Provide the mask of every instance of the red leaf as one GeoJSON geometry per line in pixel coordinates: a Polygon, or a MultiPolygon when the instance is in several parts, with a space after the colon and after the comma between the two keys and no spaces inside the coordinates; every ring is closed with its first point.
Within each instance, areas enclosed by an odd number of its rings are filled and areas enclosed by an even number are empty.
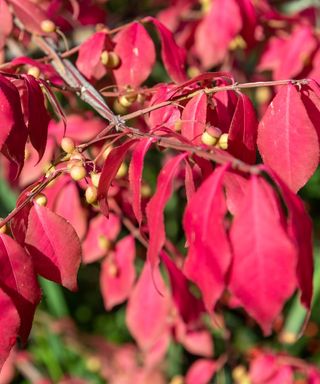
{"type": "Polygon", "coordinates": [[[130,187],[132,195],[132,205],[133,211],[138,222],[140,227],[142,221],[141,202],[141,187],[143,167],[144,158],[151,145],[154,140],[152,138],[141,140],[135,147],[133,151],[129,169],[129,177],[130,187]]]}
{"type": "Polygon", "coordinates": [[[167,71],[172,80],[179,83],[185,81],[187,78],[185,70],[185,66],[186,54],[185,49],[177,45],[174,39],[172,32],[168,29],[160,22],[156,19],[152,17],[148,17],[143,20],[152,22],[156,27],[160,37],[162,46],[161,52],[162,60],[167,71]]]}
{"type": "Polygon", "coordinates": [[[5,362],[13,346],[15,345],[20,325],[20,319],[17,311],[12,301],[8,295],[0,289],[0,298],[1,316],[0,339],[0,370],[5,362]]]}
{"type": "Polygon", "coordinates": [[[80,239],[84,237],[87,227],[87,212],[81,204],[79,193],[75,183],[71,181],[62,188],[55,202],[54,207],[54,211],[59,215],[64,218],[72,225],[80,239]]]}
{"type": "Polygon", "coordinates": [[[101,56],[102,52],[108,48],[108,50],[112,50],[112,44],[105,32],[98,32],[94,34],[80,46],[78,57],[76,63],[76,65],[83,75],[89,79],[89,80],[93,78],[98,79],[102,78],[106,73],[107,71],[101,60],[101,56]]]}
{"type": "Polygon", "coordinates": [[[266,170],[275,180],[280,188],[282,194],[286,205],[288,209],[287,229],[288,233],[298,250],[297,276],[298,280],[298,284],[301,291],[301,302],[310,310],[313,291],[313,273],[314,269],[313,262],[312,220],[306,211],[302,200],[290,190],[282,180],[273,172],[266,168],[266,170]]]}
{"type": "Polygon", "coordinates": [[[38,83],[33,76],[25,75],[24,77],[27,90],[28,94],[28,122],[27,124],[30,140],[33,146],[37,151],[39,155],[39,162],[44,154],[47,142],[48,126],[50,119],[44,103],[44,97],[41,89],[38,83]]]}
{"type": "Polygon", "coordinates": [[[267,182],[256,176],[251,175],[241,209],[235,214],[230,233],[234,256],[230,278],[230,289],[235,296],[250,315],[259,323],[265,334],[270,334],[272,323],[280,312],[284,303],[293,292],[296,286],[295,272],[297,263],[297,251],[284,229],[282,224],[283,216],[279,210],[279,203],[275,193],[267,182]]]}
{"type": "Polygon", "coordinates": [[[117,44],[114,51],[118,54],[121,60],[121,66],[113,72],[118,86],[123,87],[130,86],[134,88],[139,86],[148,78],[155,63],[156,56],[153,42],[143,26],[139,22],[134,22],[117,34],[115,40],[117,44]]]}
{"type": "Polygon", "coordinates": [[[228,143],[228,150],[232,155],[241,160],[250,164],[254,164],[256,160],[256,146],[258,122],[254,108],[250,99],[245,94],[239,93],[237,102],[233,117],[230,125],[228,143]]]}
{"type": "Polygon", "coordinates": [[[195,192],[195,186],[194,179],[193,170],[188,160],[186,160],[185,163],[185,186],[186,196],[188,201],[188,203],[195,192]]]}
{"type": "Polygon", "coordinates": [[[232,171],[227,171],[224,177],[224,185],[226,193],[226,201],[228,209],[232,215],[235,215],[241,207],[242,201],[245,195],[247,186],[248,180],[245,176],[232,171]]]}
{"type": "Polygon", "coordinates": [[[107,310],[111,310],[115,306],[125,301],[128,297],[132,289],[135,278],[135,269],[134,265],[135,251],[135,247],[134,238],[131,236],[127,236],[119,241],[114,252],[108,254],[107,258],[103,262],[101,267],[100,282],[101,291],[105,307],[107,310]]]}
{"type": "Polygon", "coordinates": [[[204,68],[209,68],[215,66],[225,59],[228,49],[230,43],[240,31],[242,27],[242,19],[239,6],[235,0],[225,0],[222,2],[212,2],[210,11],[208,13],[201,21],[196,29],[195,38],[195,50],[201,61],[204,68]]]}
{"type": "Polygon", "coordinates": [[[137,283],[132,291],[127,305],[126,322],[128,329],[142,350],[147,350],[151,348],[163,334],[167,327],[167,317],[169,313],[170,305],[169,297],[162,278],[157,267],[152,272],[150,264],[146,262],[137,283]],[[163,295],[158,292],[155,287],[155,284],[161,291],[163,295]]]}
{"type": "Polygon", "coordinates": [[[110,213],[108,218],[100,214],[95,217],[90,221],[89,228],[87,235],[83,242],[82,246],[83,250],[83,263],[90,263],[98,260],[105,255],[108,250],[108,245],[107,248],[104,244],[105,240],[110,241],[115,241],[120,231],[121,227],[119,218],[112,213],[110,213]]]}
{"type": "Polygon", "coordinates": [[[178,309],[180,315],[185,323],[189,324],[194,322],[199,319],[201,314],[204,310],[203,302],[199,299],[192,295],[188,287],[188,282],[186,278],[181,271],[165,252],[161,252],[161,258],[165,265],[169,276],[171,288],[173,299],[178,309]]]}
{"type": "Polygon", "coordinates": [[[7,36],[11,33],[13,25],[12,20],[12,15],[7,4],[4,0],[0,0],[0,49],[2,49],[5,44],[7,36]]]}
{"type": "Polygon", "coordinates": [[[200,93],[194,97],[188,102],[183,111],[181,116],[182,122],[181,133],[196,145],[202,145],[201,136],[205,129],[206,124],[207,106],[207,97],[205,93],[200,93]]]}
{"type": "Polygon", "coordinates": [[[2,290],[10,296],[17,309],[21,319],[21,325],[19,333],[24,343],[26,342],[31,328],[35,309],[39,302],[41,295],[39,286],[36,277],[31,259],[21,246],[10,237],[4,234],[0,234],[0,267],[2,274],[0,285],[2,290]]]}
{"type": "Polygon", "coordinates": [[[203,299],[207,309],[209,312],[213,311],[215,305],[224,290],[225,284],[225,276],[229,267],[231,258],[229,243],[225,227],[224,218],[227,212],[222,187],[223,177],[229,165],[218,168],[203,182],[190,201],[186,209],[184,216],[183,223],[189,248],[188,254],[184,266],[184,272],[189,279],[198,285],[203,295],[203,299]]]}
{"type": "Polygon", "coordinates": [[[258,128],[258,148],[265,164],[271,167],[288,185],[294,192],[298,191],[310,178],[316,169],[319,161],[319,145],[316,131],[307,113],[299,93],[294,85],[290,84],[281,88],[269,106],[258,128]]]}
{"type": "Polygon", "coordinates": [[[111,151],[106,159],[102,170],[98,188],[98,197],[97,199],[99,203],[101,211],[107,217],[109,213],[109,208],[107,199],[108,195],[108,191],[110,187],[112,182],[116,175],[129,149],[138,140],[134,139],[128,141],[117,147],[111,150],[111,151]]]}
{"type": "Polygon", "coordinates": [[[28,0],[7,0],[12,6],[14,11],[14,15],[19,19],[25,28],[29,32],[41,35],[46,35],[41,28],[41,23],[48,18],[43,10],[38,6],[34,3],[28,0]]]}
{"type": "Polygon", "coordinates": [[[33,258],[37,273],[48,279],[56,282],[71,290],[77,290],[77,272],[80,264],[81,256],[81,248],[79,239],[74,229],[65,219],[51,211],[48,208],[35,204],[30,211],[28,226],[26,237],[26,245],[33,258]]]}
{"type": "Polygon", "coordinates": [[[154,195],[150,200],[146,208],[146,212],[149,231],[149,246],[147,250],[147,257],[153,269],[158,264],[159,263],[159,254],[165,242],[165,233],[163,213],[166,204],[172,193],[173,185],[173,181],[181,161],[188,155],[185,152],[169,160],[162,169],[158,177],[156,191],[154,195]]]}
{"type": "Polygon", "coordinates": [[[188,384],[195,384],[193,383],[202,384],[206,384],[210,382],[210,380],[216,371],[217,367],[216,363],[214,360],[208,359],[198,359],[192,364],[187,373],[185,379],[185,383],[188,384]]]}

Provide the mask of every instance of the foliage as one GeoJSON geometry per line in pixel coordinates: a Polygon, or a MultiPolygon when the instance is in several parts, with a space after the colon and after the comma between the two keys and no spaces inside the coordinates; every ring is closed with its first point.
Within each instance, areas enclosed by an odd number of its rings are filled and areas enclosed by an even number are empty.
{"type": "Polygon", "coordinates": [[[320,382],[320,371],[315,367],[319,357],[317,310],[320,288],[319,269],[312,239],[313,225],[310,215],[316,207],[319,154],[320,111],[318,7],[314,4],[283,2],[240,0],[164,0],[137,2],[137,8],[125,2],[0,0],[0,145],[4,203],[0,239],[0,291],[1,311],[0,348],[1,382],[66,383],[104,382],[117,383],[185,383],[234,382],[243,384],[320,382]]]}

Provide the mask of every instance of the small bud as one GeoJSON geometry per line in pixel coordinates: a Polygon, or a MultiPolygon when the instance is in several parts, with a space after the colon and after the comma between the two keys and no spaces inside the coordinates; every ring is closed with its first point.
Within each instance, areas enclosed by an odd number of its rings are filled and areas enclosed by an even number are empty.
{"type": "Polygon", "coordinates": [[[169,384],[184,384],[184,380],[183,376],[179,375],[176,375],[171,378],[173,379],[171,379],[169,384]]]}
{"type": "Polygon", "coordinates": [[[103,65],[107,66],[109,59],[109,52],[106,50],[104,50],[101,54],[100,59],[103,65]]]}
{"type": "Polygon", "coordinates": [[[125,162],[121,162],[123,163],[121,164],[116,175],[117,180],[118,179],[123,177],[127,174],[128,168],[127,164],[125,162]]]}
{"type": "Polygon", "coordinates": [[[124,95],[120,97],[119,100],[120,105],[126,108],[130,107],[133,103],[126,95],[124,95]]]}
{"type": "Polygon", "coordinates": [[[269,87],[261,87],[256,90],[255,97],[258,104],[263,104],[267,103],[271,99],[272,93],[269,87]]]}
{"type": "Polygon", "coordinates": [[[5,234],[7,231],[7,226],[5,223],[4,225],[0,227],[0,232],[1,234],[5,234]]]}
{"type": "Polygon", "coordinates": [[[51,33],[56,31],[56,26],[54,22],[50,20],[46,20],[42,21],[40,26],[43,32],[47,33],[51,33]]]}
{"type": "Polygon", "coordinates": [[[174,125],[174,129],[176,132],[180,132],[182,127],[182,121],[183,120],[179,119],[175,121],[174,125]]]}
{"type": "Polygon", "coordinates": [[[64,137],[61,141],[60,145],[64,152],[69,153],[69,154],[73,153],[73,152],[75,148],[75,144],[72,138],[68,137],[64,137]]]}
{"type": "Polygon", "coordinates": [[[27,74],[30,75],[31,75],[37,79],[40,77],[41,72],[39,68],[34,66],[33,66],[29,68],[27,74]]]}
{"type": "Polygon", "coordinates": [[[232,372],[232,378],[237,382],[238,382],[243,379],[247,375],[247,371],[245,367],[243,365],[239,365],[235,367],[232,372]]]}
{"type": "Polygon", "coordinates": [[[291,331],[283,331],[279,334],[279,338],[278,336],[280,342],[286,344],[292,345],[293,344],[297,342],[298,337],[296,333],[291,331]]]}
{"type": "Polygon", "coordinates": [[[92,204],[96,202],[97,198],[97,188],[93,186],[89,186],[86,190],[85,193],[85,197],[88,204],[92,204]]]}
{"type": "Polygon", "coordinates": [[[192,78],[196,77],[197,76],[201,73],[199,69],[200,68],[198,68],[194,66],[190,66],[187,71],[189,77],[192,78]]]}
{"type": "Polygon", "coordinates": [[[121,115],[127,113],[127,108],[120,104],[119,100],[117,99],[114,101],[113,108],[116,113],[121,115]]]}
{"type": "Polygon", "coordinates": [[[230,42],[229,47],[230,50],[245,49],[247,46],[247,44],[241,35],[238,35],[230,42]]]}
{"type": "Polygon", "coordinates": [[[228,148],[228,135],[227,133],[223,133],[220,137],[218,143],[219,148],[225,150],[228,148]]]}
{"type": "Polygon", "coordinates": [[[46,206],[47,204],[47,198],[43,193],[39,193],[38,196],[37,194],[33,200],[34,202],[40,206],[46,206]]]}
{"type": "Polygon", "coordinates": [[[105,236],[101,234],[100,236],[99,234],[98,240],[98,244],[99,248],[105,251],[109,250],[111,245],[111,244],[110,240],[105,237],[105,236]]]}
{"type": "Polygon", "coordinates": [[[98,188],[99,182],[101,175],[101,173],[96,173],[92,172],[90,176],[91,176],[91,180],[94,187],[98,188]]]}
{"type": "Polygon", "coordinates": [[[204,131],[201,137],[201,139],[202,143],[207,145],[211,146],[215,145],[218,141],[218,138],[215,137],[210,134],[206,131],[204,131]]]}
{"type": "Polygon", "coordinates": [[[101,360],[94,356],[92,356],[86,359],[86,368],[91,372],[99,372],[101,369],[101,360]]]}
{"type": "Polygon", "coordinates": [[[112,69],[115,69],[119,67],[120,65],[120,58],[115,52],[111,51],[110,53],[109,51],[109,56],[107,66],[112,69]]]}
{"type": "Polygon", "coordinates": [[[141,196],[145,198],[147,198],[151,196],[152,192],[151,187],[147,184],[143,184],[141,187],[141,196]]]}
{"type": "Polygon", "coordinates": [[[86,169],[81,165],[75,165],[71,168],[70,173],[70,175],[73,180],[78,181],[79,181],[86,177],[86,169]]]}

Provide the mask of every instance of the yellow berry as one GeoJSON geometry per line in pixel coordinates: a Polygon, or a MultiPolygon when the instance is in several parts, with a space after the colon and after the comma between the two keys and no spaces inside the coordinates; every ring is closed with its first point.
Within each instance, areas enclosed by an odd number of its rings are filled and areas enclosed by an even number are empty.
{"type": "Polygon", "coordinates": [[[137,102],[141,104],[143,104],[145,100],[145,95],[143,94],[138,94],[137,97],[137,102]]]}
{"type": "Polygon", "coordinates": [[[239,365],[233,369],[232,374],[233,379],[237,382],[238,382],[244,378],[247,374],[247,372],[246,368],[242,365],[239,365]]]}
{"type": "Polygon", "coordinates": [[[121,162],[123,163],[121,164],[116,175],[116,179],[117,177],[118,179],[123,177],[127,174],[128,168],[127,164],[125,162],[121,162]]]}
{"type": "Polygon", "coordinates": [[[56,31],[56,26],[54,22],[50,20],[46,20],[42,21],[40,26],[43,32],[47,33],[51,33],[56,31]]]}
{"type": "Polygon", "coordinates": [[[199,69],[200,68],[194,67],[196,66],[192,66],[188,68],[187,72],[189,77],[192,78],[196,77],[197,76],[201,73],[199,69]]]}
{"type": "Polygon", "coordinates": [[[71,168],[70,172],[71,178],[76,181],[82,180],[86,175],[86,169],[81,165],[75,165],[71,168]]]}
{"type": "Polygon", "coordinates": [[[257,89],[255,95],[257,103],[261,105],[267,103],[271,99],[272,93],[269,87],[261,87],[257,89]]]}
{"type": "Polygon", "coordinates": [[[61,141],[60,145],[63,150],[67,153],[73,153],[73,152],[75,148],[75,144],[72,138],[68,137],[64,137],[61,141]]]}
{"type": "Polygon", "coordinates": [[[120,58],[116,53],[111,51],[110,53],[109,51],[107,66],[112,69],[118,68],[120,64],[120,58]]]}
{"type": "Polygon", "coordinates": [[[297,334],[293,332],[289,331],[282,331],[279,336],[279,340],[281,343],[288,344],[294,344],[297,340],[297,334]]]}
{"type": "Polygon", "coordinates": [[[97,173],[93,172],[91,174],[91,180],[94,187],[98,188],[99,183],[101,175],[101,173],[97,173]]]}
{"type": "MultiPolygon", "coordinates": [[[[7,225],[5,224],[0,227],[0,232],[1,234],[5,234],[7,231],[7,225]]],[[[1,221],[0,224],[1,226],[1,221]]]]}
{"type": "Polygon", "coordinates": [[[109,52],[105,50],[101,53],[100,59],[102,63],[102,64],[106,66],[108,64],[109,58],[109,52]]]}
{"type": "Polygon", "coordinates": [[[119,104],[124,107],[126,108],[130,107],[133,103],[133,101],[132,101],[125,95],[124,95],[119,98],[119,104]]]}
{"type": "Polygon", "coordinates": [[[93,204],[97,199],[97,188],[93,186],[89,186],[86,190],[85,193],[85,197],[88,204],[93,204]]]}
{"type": "Polygon", "coordinates": [[[99,234],[98,240],[98,244],[99,248],[105,251],[108,251],[106,250],[110,249],[111,244],[110,240],[105,237],[105,236],[101,234],[100,236],[99,234]]]}
{"type": "Polygon", "coordinates": [[[219,148],[225,150],[228,148],[228,135],[227,133],[223,133],[220,137],[218,143],[219,148]]]}
{"type": "Polygon", "coordinates": [[[183,120],[179,119],[175,121],[174,125],[174,129],[176,132],[180,132],[182,127],[182,121],[183,120]]]}
{"type": "Polygon", "coordinates": [[[151,196],[152,192],[151,188],[148,184],[144,184],[143,186],[142,184],[141,191],[141,196],[146,198],[151,196]]]}
{"type": "Polygon", "coordinates": [[[247,45],[245,41],[242,37],[241,35],[238,35],[230,42],[229,47],[230,50],[243,49],[244,49],[248,46],[247,45]]]}
{"type": "Polygon", "coordinates": [[[218,138],[215,137],[210,134],[206,131],[204,131],[201,137],[201,139],[202,143],[207,145],[211,146],[215,145],[218,141],[218,138]]]}
{"type": "Polygon", "coordinates": [[[183,376],[179,375],[176,375],[171,378],[173,379],[171,379],[169,384],[182,384],[184,383],[184,379],[183,376]]]}
{"type": "Polygon", "coordinates": [[[127,108],[120,104],[119,100],[117,99],[114,101],[113,108],[116,113],[121,115],[127,113],[127,108]]]}
{"type": "Polygon", "coordinates": [[[86,367],[89,371],[93,372],[97,372],[100,371],[101,367],[101,360],[94,356],[92,356],[86,359],[86,367]]]}
{"type": "Polygon", "coordinates": [[[37,194],[33,200],[35,203],[41,206],[46,206],[47,202],[47,198],[44,194],[40,193],[38,195],[37,194]]]}
{"type": "Polygon", "coordinates": [[[40,69],[37,67],[34,66],[30,67],[27,73],[29,75],[31,75],[36,78],[39,78],[41,73],[40,69]]]}

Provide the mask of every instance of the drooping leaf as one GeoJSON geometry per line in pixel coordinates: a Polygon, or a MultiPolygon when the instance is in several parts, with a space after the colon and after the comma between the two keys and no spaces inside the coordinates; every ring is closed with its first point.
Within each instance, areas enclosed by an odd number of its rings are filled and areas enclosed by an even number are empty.
{"type": "Polygon", "coordinates": [[[172,193],[174,177],[182,160],[186,157],[187,154],[183,153],[169,160],[162,169],[158,177],[157,185],[155,194],[150,200],[146,208],[146,212],[149,231],[149,246],[147,250],[147,257],[153,269],[158,264],[160,251],[165,242],[164,213],[164,208],[172,193]]]}
{"type": "Polygon", "coordinates": [[[192,323],[198,320],[202,312],[204,312],[204,307],[203,302],[199,299],[192,295],[188,287],[188,282],[182,271],[177,266],[169,257],[165,252],[161,252],[161,258],[165,265],[168,272],[169,277],[170,281],[171,289],[173,299],[181,317],[186,324],[192,323]]]}
{"type": "Polygon", "coordinates": [[[77,273],[81,259],[81,248],[79,239],[73,227],[63,218],[45,207],[36,204],[30,209],[26,240],[26,245],[33,259],[34,265],[37,273],[48,279],[58,283],[71,290],[77,290],[77,273]]]}
{"type": "Polygon", "coordinates": [[[199,93],[198,95],[193,97],[187,104],[183,111],[181,116],[182,122],[181,133],[196,145],[202,144],[201,140],[201,136],[205,129],[206,125],[207,97],[205,93],[199,93]]]}
{"type": "Polygon", "coordinates": [[[121,87],[130,86],[133,88],[140,86],[147,78],[150,74],[156,59],[154,44],[144,27],[139,22],[135,22],[126,28],[121,30],[116,36],[115,40],[116,42],[115,53],[121,58],[121,66],[113,72],[118,86],[121,87]]]}
{"type": "Polygon", "coordinates": [[[152,22],[155,26],[159,34],[162,46],[161,51],[162,60],[165,67],[169,75],[173,81],[178,82],[184,82],[187,78],[186,73],[184,68],[185,66],[186,54],[185,49],[179,46],[175,41],[172,32],[159,21],[152,17],[148,17],[143,20],[152,22]]]}
{"type": "Polygon", "coordinates": [[[213,311],[215,305],[224,290],[226,282],[226,274],[230,264],[231,258],[230,248],[225,226],[225,216],[227,212],[222,186],[224,174],[229,165],[227,165],[217,169],[202,183],[188,204],[184,216],[183,223],[189,248],[187,257],[184,266],[184,272],[188,278],[198,286],[202,293],[204,302],[208,311],[213,311]]]}
{"type": "Polygon", "coordinates": [[[216,371],[217,367],[217,365],[215,361],[210,359],[197,359],[191,366],[188,370],[188,371],[185,378],[185,383],[187,384],[191,384],[195,383],[200,384],[206,384],[210,382],[210,380],[216,371]]]}
{"type": "Polygon", "coordinates": [[[79,193],[75,183],[71,181],[64,186],[57,197],[54,206],[54,211],[59,215],[67,220],[73,227],[78,235],[79,239],[83,238],[86,232],[87,226],[87,212],[81,204],[79,193]]]}
{"type": "Polygon", "coordinates": [[[82,244],[83,252],[83,263],[90,263],[98,260],[104,256],[109,249],[108,241],[109,242],[115,241],[120,231],[121,227],[120,221],[118,217],[112,213],[110,213],[108,218],[103,215],[99,214],[97,216],[90,220],[89,227],[87,234],[82,244]]]}
{"type": "Polygon", "coordinates": [[[134,238],[131,236],[126,236],[117,243],[116,248],[114,252],[110,252],[103,262],[101,267],[100,282],[101,291],[105,307],[107,310],[111,310],[116,305],[120,304],[126,300],[131,292],[135,277],[135,269],[134,265],[135,251],[135,247],[134,238]]]}
{"type": "Polygon", "coordinates": [[[159,270],[156,267],[152,272],[150,264],[146,262],[138,280],[132,291],[127,305],[126,320],[127,327],[139,346],[143,350],[147,350],[151,348],[163,334],[167,328],[167,318],[170,307],[169,297],[159,270]],[[155,284],[161,291],[162,295],[156,289],[155,284]]]}
{"type": "Polygon", "coordinates": [[[38,83],[34,77],[30,75],[25,75],[24,77],[27,90],[28,106],[28,120],[27,124],[29,137],[31,142],[33,146],[37,151],[39,156],[39,162],[44,154],[47,142],[48,128],[50,117],[45,107],[44,102],[44,97],[41,89],[38,83]]]}
{"type": "Polygon", "coordinates": [[[229,130],[228,145],[228,151],[237,158],[249,164],[254,164],[256,160],[256,146],[258,122],[254,108],[251,101],[248,96],[241,93],[240,92],[229,130]]]}
{"type": "Polygon", "coordinates": [[[240,31],[242,27],[242,19],[238,3],[234,0],[225,0],[222,2],[212,2],[210,10],[204,18],[200,21],[195,34],[195,48],[197,55],[200,59],[203,67],[207,69],[218,64],[225,58],[228,51],[229,45],[240,31]]]}
{"type": "Polygon", "coordinates": [[[136,138],[127,141],[119,146],[111,150],[111,151],[106,159],[102,169],[101,176],[99,182],[98,191],[98,195],[97,199],[102,213],[107,217],[109,213],[109,208],[107,199],[110,186],[118,171],[128,151],[133,144],[137,142],[136,138]]]}
{"type": "Polygon", "coordinates": [[[150,139],[144,139],[139,142],[135,147],[133,151],[129,169],[129,177],[130,187],[132,195],[132,208],[140,227],[142,219],[141,204],[141,187],[143,167],[144,158],[152,143],[154,139],[150,139]]]}
{"type": "Polygon", "coordinates": [[[17,242],[7,235],[1,233],[0,238],[0,262],[1,276],[0,287],[12,300],[19,314],[21,320],[21,324],[19,334],[24,343],[26,342],[31,328],[35,310],[40,300],[41,295],[31,258],[17,242]]]}
{"type": "Polygon", "coordinates": [[[230,276],[229,286],[231,291],[250,315],[258,322],[265,334],[270,334],[272,323],[280,312],[285,302],[293,292],[296,286],[297,250],[283,227],[283,215],[280,211],[280,206],[274,191],[267,182],[257,176],[253,175],[250,179],[241,207],[235,214],[230,232],[230,236],[233,248],[233,261],[230,276]]]}
{"type": "Polygon", "coordinates": [[[281,88],[269,106],[258,127],[258,145],[259,151],[265,164],[269,166],[281,177],[294,192],[298,191],[310,178],[316,169],[319,161],[319,145],[316,131],[307,113],[299,92],[294,85],[290,84],[281,88]]]}
{"type": "Polygon", "coordinates": [[[19,315],[15,307],[13,302],[7,294],[0,288],[0,296],[1,316],[0,339],[0,370],[5,362],[13,346],[15,345],[19,330],[20,326],[20,320],[19,315]]]}

